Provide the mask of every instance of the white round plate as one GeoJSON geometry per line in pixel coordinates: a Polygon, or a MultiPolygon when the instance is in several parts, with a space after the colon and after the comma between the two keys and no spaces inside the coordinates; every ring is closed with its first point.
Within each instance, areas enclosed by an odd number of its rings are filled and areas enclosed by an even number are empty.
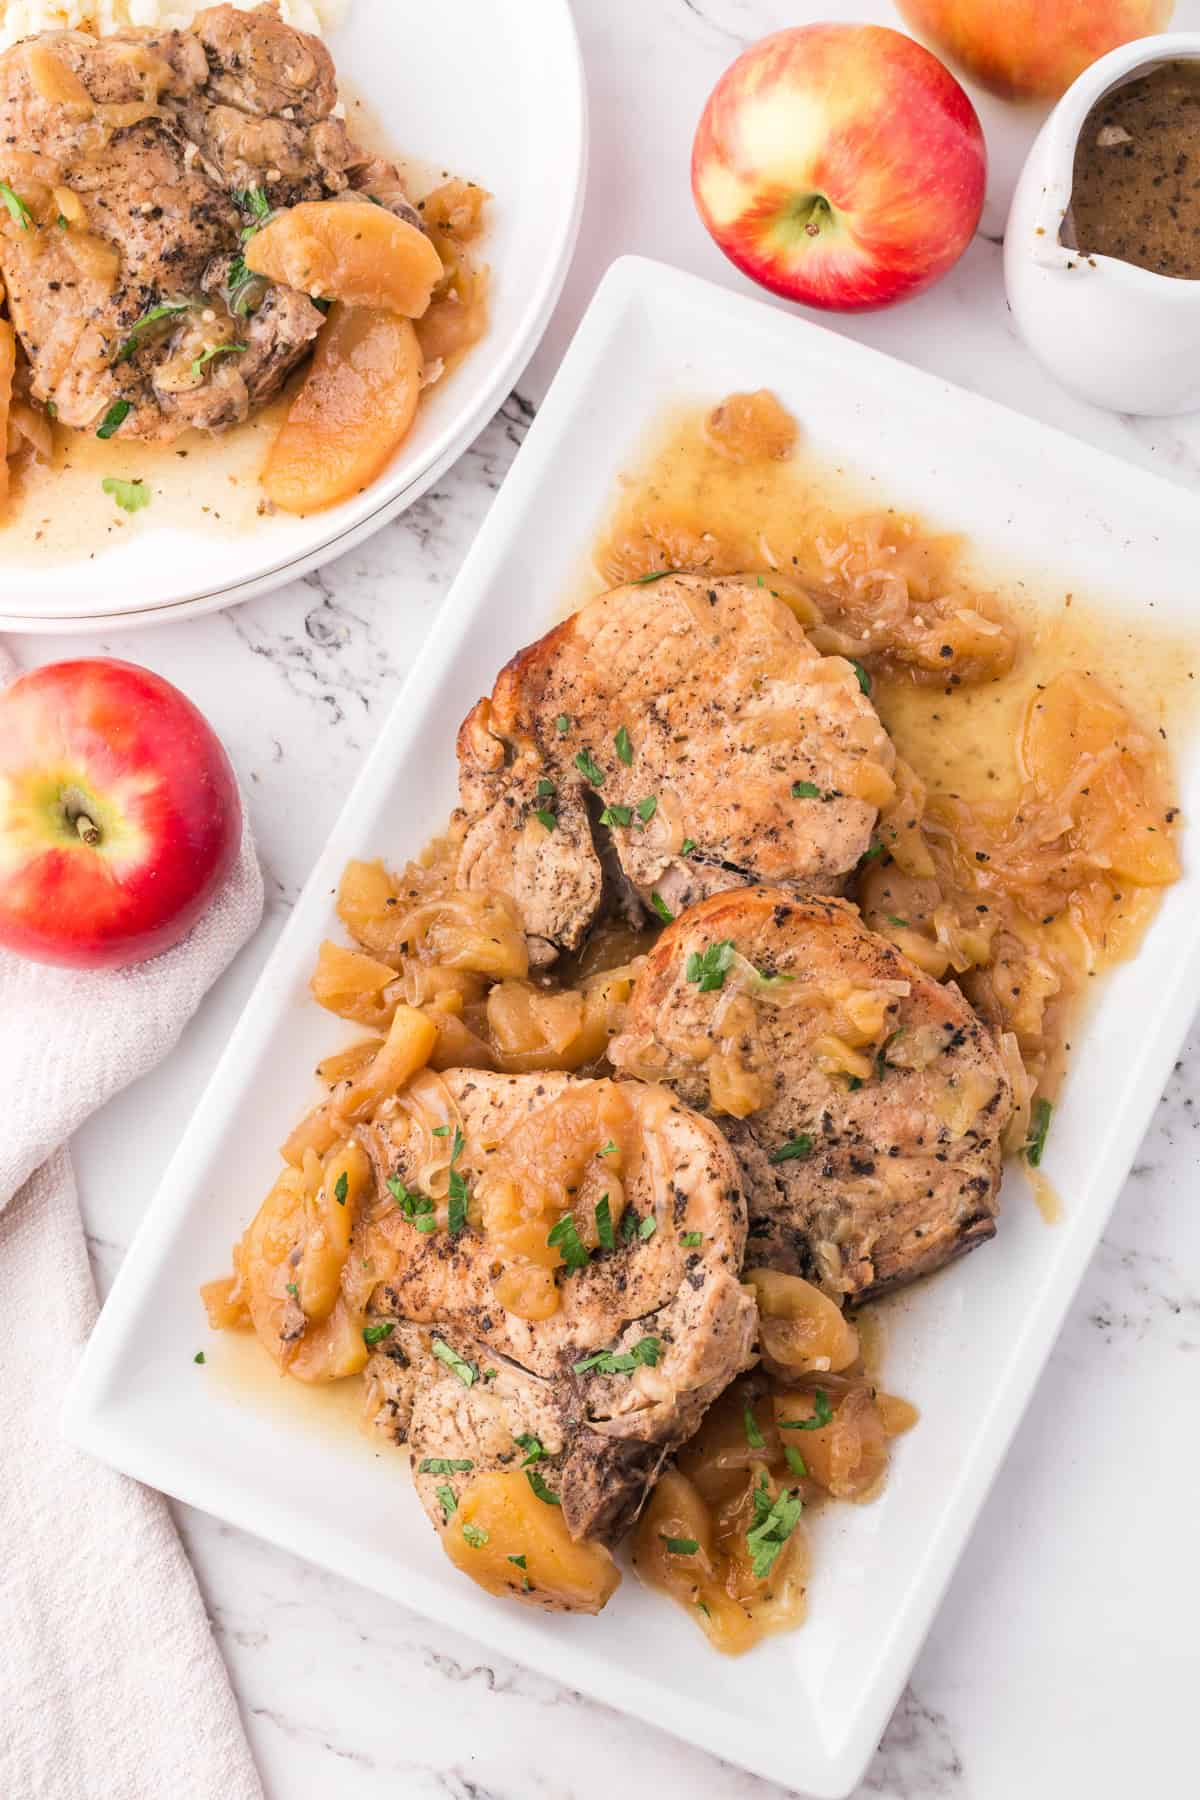
{"type": "Polygon", "coordinates": [[[143,515],[137,531],[83,561],[45,565],[0,562],[0,628],[69,631],[171,620],[236,604],[288,581],[354,546],[416,500],[459,455],[503,402],[534,351],[560,293],[573,250],[582,204],[586,158],[586,100],[581,58],[566,0],[351,0],[347,20],[329,39],[340,74],[371,111],[399,155],[482,182],[493,194],[482,253],[492,270],[489,333],[452,374],[425,397],[412,434],[383,477],[350,502],[305,519],[265,518],[257,528],[221,539],[213,531],[154,525],[151,512],[143,515]]]}

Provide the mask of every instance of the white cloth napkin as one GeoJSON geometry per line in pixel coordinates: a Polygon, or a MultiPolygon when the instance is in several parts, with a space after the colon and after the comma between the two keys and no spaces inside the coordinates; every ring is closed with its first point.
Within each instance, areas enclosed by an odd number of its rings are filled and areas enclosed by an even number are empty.
{"type": "MultiPolygon", "coordinates": [[[[73,1451],[58,1431],[63,1395],[98,1310],[65,1142],[83,1118],[168,1053],[202,997],[258,924],[264,900],[261,877],[247,825],[237,865],[213,906],[182,944],[147,963],[124,971],[78,973],[30,963],[0,950],[0,1797],[26,1800],[260,1800],[263,1794],[198,1590],[163,1497],[73,1451]]],[[[0,647],[0,686],[14,671],[0,647]]]]}

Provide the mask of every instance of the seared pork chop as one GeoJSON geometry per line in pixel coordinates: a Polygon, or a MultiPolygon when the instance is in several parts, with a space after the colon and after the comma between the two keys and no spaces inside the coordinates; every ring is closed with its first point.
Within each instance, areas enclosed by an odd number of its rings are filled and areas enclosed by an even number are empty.
{"type": "Polygon", "coordinates": [[[649,583],[634,583],[600,596],[511,661],[459,730],[460,798],[467,825],[460,867],[461,884],[510,893],[525,918],[535,961],[578,949],[602,901],[601,856],[578,822],[585,803],[601,849],[612,847],[627,906],[636,916],[678,911],[709,893],[758,879],[812,891],[837,891],[868,848],[879,808],[892,794],[893,749],[850,663],[817,653],[785,602],[751,578],[672,575],[649,583]]]}
{"type": "Polygon", "coordinates": [[[635,983],[624,1030],[609,1046],[615,1068],[669,1084],[690,1106],[714,1110],[741,1163],[750,1212],[748,1256],[753,1262],[830,1283],[856,1303],[937,1268],[994,1235],[1004,1131],[1013,1108],[1010,1085],[994,1040],[954,986],[935,982],[862,924],[855,908],[832,898],[799,902],[781,890],[750,888],[712,898],[682,915],[659,939],[635,983]]]}
{"type": "MultiPolygon", "coordinates": [[[[225,429],[273,397],[313,344],[323,317],[307,296],[246,276],[240,256],[243,239],[278,208],[347,191],[369,169],[385,174],[385,165],[367,163],[332,112],[337,96],[334,67],[321,41],[283,24],[273,4],[243,12],[223,4],[200,14],[189,31],[121,31],[100,39],[79,31],[47,32],[0,55],[0,177],[14,198],[0,212],[0,261],[13,319],[30,365],[32,395],[69,427],[167,443],[188,428],[225,429]]],[[[395,199],[399,181],[393,170],[386,203],[395,199]]]]}
{"type": "MultiPolygon", "coordinates": [[[[433,1328],[455,1344],[468,1340],[517,1371],[560,1421],[563,1516],[574,1536],[615,1536],[629,1523],[663,1459],[693,1432],[706,1407],[750,1361],[757,1311],[739,1281],[746,1213],[734,1157],[716,1127],[692,1113],[664,1088],[547,1074],[509,1076],[461,1069],[421,1075],[360,1132],[378,1172],[381,1193],[390,1189],[398,1203],[371,1223],[370,1254],[383,1274],[370,1302],[375,1318],[433,1328]],[[465,1215],[451,1213],[450,1173],[465,1183],[465,1215]],[[561,1244],[563,1219],[574,1224],[575,1244],[559,1251],[546,1245],[552,1230],[561,1244]],[[421,1213],[414,1196],[441,1189],[448,1196],[421,1213]]],[[[407,1432],[411,1390],[395,1408],[407,1432]]]]}

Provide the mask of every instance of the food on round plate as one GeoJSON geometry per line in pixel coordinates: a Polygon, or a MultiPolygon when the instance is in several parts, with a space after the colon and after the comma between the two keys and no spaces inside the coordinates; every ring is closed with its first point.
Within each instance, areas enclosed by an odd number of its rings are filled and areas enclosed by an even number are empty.
{"type": "Polygon", "coordinates": [[[368,1424],[411,1454],[417,1492],[449,1558],[490,1593],[553,1610],[599,1611],[615,1592],[622,1539],[642,1580],[677,1601],[716,1648],[732,1654],[803,1620],[820,1507],[871,1501],[916,1410],[882,1387],[878,1295],[937,1269],[996,1232],[1002,1154],[1019,1155],[1038,1182],[1075,1003],[1090,974],[1127,953],[1177,865],[1164,743],[1119,692],[1130,646],[1086,638],[1081,607],[1029,624],[971,577],[957,544],[892,511],[837,510],[828,471],[805,487],[794,422],[772,396],[756,392],[672,423],[660,451],[624,483],[595,558],[611,588],[513,659],[458,732],[461,804],[443,835],[403,869],[351,862],[336,903],[350,942],[320,945],[313,996],[358,1032],[318,1066],[325,1092],[283,1144],[284,1169],[234,1251],[234,1274],[204,1290],[214,1327],[253,1328],[282,1371],[307,1383],[360,1378],[368,1424]]]}
{"type": "Polygon", "coordinates": [[[241,836],[241,809],[234,774],[221,744],[194,705],[174,686],[150,671],[122,661],[95,657],[47,665],[19,677],[0,692],[0,945],[34,960],[81,968],[119,967],[145,960],[178,942],[208,907],[236,859],[241,836]]]}
{"type": "Polygon", "coordinates": [[[308,364],[267,464],[265,505],[303,514],[348,498],[376,478],[411,429],[421,391],[481,334],[486,322],[486,272],[472,267],[467,246],[480,230],[485,191],[450,178],[415,206],[395,165],[356,144],[342,116],[333,59],[319,38],[295,29],[269,0],[249,10],[221,4],[199,11],[185,29],[124,28],[99,37],[82,30],[43,31],[0,54],[0,261],[10,323],[0,327],[0,406],[8,332],[15,329],[17,363],[8,443],[14,463],[55,455],[55,433],[84,432],[113,446],[173,444],[189,431],[224,432],[251,419],[283,393],[292,375],[308,364]]]}
{"type": "Polygon", "coordinates": [[[935,56],[904,34],[881,26],[819,23],[776,32],[745,50],[724,73],[704,107],[692,147],[692,188],[701,219],[723,253],[748,276],[772,292],[804,304],[840,311],[860,311],[896,303],[921,293],[950,269],[971,242],[983,207],[987,161],[982,129],[968,95],[935,56]]]}

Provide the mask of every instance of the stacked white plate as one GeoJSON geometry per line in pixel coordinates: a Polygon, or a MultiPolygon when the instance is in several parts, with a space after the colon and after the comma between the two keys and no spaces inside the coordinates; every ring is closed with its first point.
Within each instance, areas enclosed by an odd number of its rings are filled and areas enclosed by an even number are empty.
{"type": "Polygon", "coordinates": [[[484,254],[492,272],[489,334],[448,380],[430,389],[408,440],[384,476],[352,501],[305,519],[264,518],[261,529],[221,537],[212,531],[154,524],[152,511],[93,555],[73,562],[0,561],[0,629],[79,630],[184,617],[246,600],[343,553],[415,501],[462,452],[510,392],[541,337],[562,287],[579,225],[586,160],[586,98],[579,49],[566,0],[441,0],[432,8],[384,0],[352,0],[345,23],[329,39],[346,88],[363,101],[397,152],[485,184],[493,193],[484,254]]]}

